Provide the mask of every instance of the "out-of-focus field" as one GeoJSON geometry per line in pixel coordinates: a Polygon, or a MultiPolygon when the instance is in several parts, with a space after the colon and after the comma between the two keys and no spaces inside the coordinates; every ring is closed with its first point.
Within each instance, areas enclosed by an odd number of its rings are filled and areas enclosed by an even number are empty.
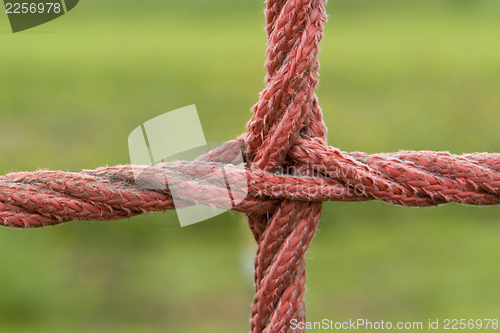
{"type": "MultiPolygon", "coordinates": [[[[263,84],[265,53],[263,2],[250,0],[120,1],[86,0],[60,19],[25,32],[11,34],[6,15],[0,13],[0,171],[5,173],[43,168],[76,171],[100,166],[129,163],[127,137],[134,128],[159,114],[196,103],[208,142],[228,140],[243,132],[263,84]]],[[[253,285],[248,270],[249,234],[240,213],[223,215],[191,227],[180,228],[174,211],[113,222],[79,222],[38,230],[0,229],[0,332],[26,333],[55,332],[123,332],[230,333],[247,331],[253,285]]],[[[479,151],[500,152],[500,3],[496,1],[447,1],[331,0],[327,7],[329,18],[322,47],[319,96],[329,130],[329,143],[347,151],[448,150],[454,153],[479,151]]],[[[450,318],[498,318],[500,311],[500,207],[466,207],[455,205],[422,209],[395,207],[379,202],[358,203],[326,203],[319,231],[308,253],[308,319],[317,321],[327,318],[335,321],[361,318],[376,321],[423,321],[450,318]]]]}

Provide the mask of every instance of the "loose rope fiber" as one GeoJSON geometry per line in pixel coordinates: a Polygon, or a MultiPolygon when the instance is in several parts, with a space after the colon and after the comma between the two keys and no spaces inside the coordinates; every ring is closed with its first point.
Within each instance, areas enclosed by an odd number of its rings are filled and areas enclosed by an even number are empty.
{"type": "Polygon", "coordinates": [[[409,151],[369,155],[361,152],[347,153],[326,145],[326,129],[316,95],[319,44],[326,18],[323,0],[268,0],[266,11],[268,41],[267,86],[253,110],[254,114],[248,125],[249,132],[190,162],[180,161],[149,166],[119,165],[74,173],[44,170],[12,173],[0,177],[0,224],[12,227],[29,228],[53,225],[73,220],[116,220],[154,211],[163,211],[201,204],[245,213],[258,246],[255,264],[255,294],[251,322],[251,333],[290,333],[290,320],[304,321],[305,262],[304,255],[316,230],[323,201],[351,201],[380,200],[393,204],[407,206],[430,206],[453,202],[475,205],[500,204],[500,154],[488,153],[454,155],[447,152],[409,151]],[[176,206],[169,188],[152,190],[137,183],[134,177],[140,171],[144,178],[176,186],[176,206]],[[231,164],[235,156],[234,145],[244,154],[246,167],[239,167],[231,164]],[[246,198],[237,204],[225,201],[228,191],[232,197],[241,196],[246,198]],[[231,188],[219,186],[227,173],[231,175],[231,188]]]}

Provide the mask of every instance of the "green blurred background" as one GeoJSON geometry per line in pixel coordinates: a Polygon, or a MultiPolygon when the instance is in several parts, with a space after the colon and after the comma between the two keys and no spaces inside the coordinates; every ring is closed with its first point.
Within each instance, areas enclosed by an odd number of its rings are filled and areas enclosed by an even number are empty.
{"type": "MultiPolygon", "coordinates": [[[[191,0],[177,1],[83,0],[71,13],[37,28],[12,35],[6,15],[0,14],[0,170],[5,173],[43,168],[74,171],[129,162],[127,134],[142,123],[169,110],[196,103],[208,142],[229,140],[244,131],[251,109],[263,87],[265,48],[263,2],[251,0],[191,0]]],[[[247,332],[252,299],[251,254],[255,249],[241,213],[228,213],[191,227],[180,228],[174,212],[156,213],[116,222],[79,222],[38,230],[0,229],[0,332],[129,332],[247,332]]],[[[329,131],[329,143],[347,151],[387,152],[403,149],[449,150],[454,153],[481,151],[500,152],[498,128],[500,124],[500,3],[496,0],[331,0],[327,7],[329,18],[322,46],[319,97],[329,131]]],[[[374,321],[423,321],[450,318],[500,318],[500,207],[466,207],[454,204],[435,208],[415,209],[391,206],[380,202],[352,203],[325,203],[319,231],[308,253],[308,292],[306,296],[309,320],[343,320],[365,318],[374,321]]]]}

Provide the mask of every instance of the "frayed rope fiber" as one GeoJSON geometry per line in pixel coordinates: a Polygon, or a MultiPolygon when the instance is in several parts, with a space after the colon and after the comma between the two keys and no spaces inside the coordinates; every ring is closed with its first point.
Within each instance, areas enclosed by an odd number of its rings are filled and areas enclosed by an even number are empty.
{"type": "Polygon", "coordinates": [[[453,202],[475,205],[500,204],[500,154],[482,153],[455,155],[446,152],[410,151],[369,155],[361,152],[347,153],[326,145],[326,129],[316,95],[319,44],[326,19],[323,0],[268,0],[266,11],[268,42],[266,87],[253,109],[254,115],[248,124],[248,133],[190,162],[180,161],[149,166],[120,165],[73,173],[58,171],[19,172],[0,176],[0,225],[25,228],[48,226],[74,220],[116,220],[154,211],[161,211],[201,204],[245,213],[258,246],[255,262],[255,295],[251,320],[251,333],[278,333],[303,332],[290,329],[290,320],[304,321],[305,262],[304,255],[315,233],[321,212],[322,201],[361,201],[374,199],[405,206],[430,206],[453,202]],[[176,185],[176,207],[169,189],[153,190],[137,185],[133,173],[138,170],[165,183],[176,185]],[[238,145],[244,154],[246,167],[239,167],[229,164],[235,159],[228,145],[238,145]],[[224,199],[228,192],[233,195],[243,192],[245,199],[236,205],[229,205],[224,199]],[[225,173],[230,172],[233,180],[231,188],[218,186],[225,173]]]}

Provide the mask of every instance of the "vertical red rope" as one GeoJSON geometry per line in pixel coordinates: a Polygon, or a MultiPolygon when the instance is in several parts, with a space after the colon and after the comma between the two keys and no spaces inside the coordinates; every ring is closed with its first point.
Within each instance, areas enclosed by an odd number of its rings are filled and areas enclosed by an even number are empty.
{"type": "MultiPolygon", "coordinates": [[[[322,37],[323,24],[326,19],[323,0],[268,0],[266,12],[268,40],[268,50],[266,88],[261,94],[259,102],[253,108],[254,115],[248,125],[249,132],[246,140],[248,159],[254,168],[274,171],[279,165],[293,165],[293,161],[285,161],[288,151],[294,146],[299,134],[303,132],[312,137],[318,138],[320,142],[326,143],[326,129],[314,90],[317,85],[317,79],[319,43],[322,37]]],[[[305,308],[303,298],[305,287],[305,253],[314,235],[321,212],[321,203],[283,201],[272,214],[262,215],[249,214],[248,220],[258,245],[258,250],[255,262],[255,279],[256,295],[254,301],[251,323],[251,333],[259,333],[291,332],[290,323],[292,319],[305,321],[305,308]]]]}

